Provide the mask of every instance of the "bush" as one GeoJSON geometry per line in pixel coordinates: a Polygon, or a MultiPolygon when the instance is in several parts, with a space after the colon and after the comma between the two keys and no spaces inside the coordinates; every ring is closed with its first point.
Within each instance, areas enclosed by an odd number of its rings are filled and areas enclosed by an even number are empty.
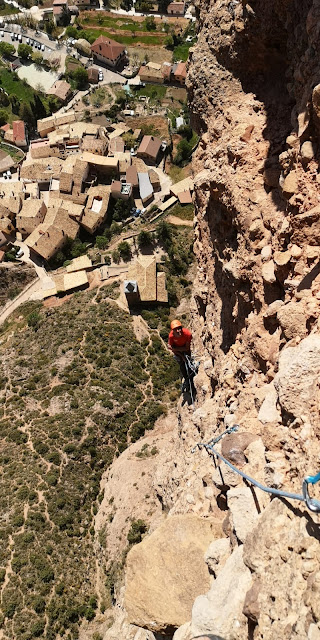
{"type": "Polygon", "coordinates": [[[144,520],[138,519],[139,520],[132,521],[130,530],[129,531],[127,537],[128,542],[133,545],[141,542],[144,533],[146,533],[148,527],[144,520]]]}
{"type": "Polygon", "coordinates": [[[36,311],[31,312],[27,317],[27,322],[29,327],[34,327],[32,328],[37,329],[38,328],[40,323],[41,317],[38,311],[34,310],[36,311]]]}
{"type": "Polygon", "coordinates": [[[140,232],[137,239],[139,248],[140,248],[151,245],[152,244],[153,238],[152,234],[149,232],[144,230],[140,232]]]}
{"type": "Polygon", "coordinates": [[[119,254],[122,259],[126,261],[130,260],[131,256],[132,255],[130,246],[128,242],[127,241],[123,241],[119,243],[118,248],[119,254]]]}

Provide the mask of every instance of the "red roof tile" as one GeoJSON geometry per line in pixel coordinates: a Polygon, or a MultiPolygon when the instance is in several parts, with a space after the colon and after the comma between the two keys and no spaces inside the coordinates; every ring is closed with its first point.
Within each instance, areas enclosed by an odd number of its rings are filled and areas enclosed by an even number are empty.
{"type": "Polygon", "coordinates": [[[13,121],[12,125],[13,131],[13,138],[14,142],[24,142],[26,138],[25,125],[24,121],[20,120],[16,121],[13,121]]]}
{"type": "Polygon", "coordinates": [[[108,59],[113,61],[117,59],[119,55],[125,52],[125,47],[117,42],[110,39],[104,36],[99,36],[91,46],[91,51],[97,54],[99,54],[108,59]]]}

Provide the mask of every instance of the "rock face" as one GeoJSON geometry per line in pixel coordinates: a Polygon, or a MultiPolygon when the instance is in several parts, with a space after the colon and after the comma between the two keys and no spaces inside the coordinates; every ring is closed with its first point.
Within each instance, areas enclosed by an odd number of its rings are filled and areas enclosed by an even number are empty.
{"type": "MultiPolygon", "coordinates": [[[[318,516],[307,512],[303,501],[282,501],[245,484],[239,474],[201,448],[190,454],[197,442],[208,442],[236,423],[240,429],[214,445],[230,463],[265,486],[301,494],[302,478],[319,470],[320,452],[319,406],[320,344],[320,199],[319,194],[320,84],[320,1],[254,0],[247,2],[224,0],[195,0],[199,24],[198,44],[191,48],[187,82],[192,124],[201,138],[193,159],[196,213],[194,249],[198,265],[191,303],[193,345],[201,362],[195,381],[197,392],[195,412],[180,404],[175,434],[166,453],[155,460],[150,483],[167,521],[129,552],[126,577],[129,620],[155,633],[169,631],[174,640],[191,640],[195,637],[224,640],[318,640],[320,629],[320,584],[318,516]],[[175,529],[163,535],[164,528],[187,513],[196,525],[190,537],[197,557],[193,569],[182,559],[183,545],[175,529]],[[223,522],[223,535],[206,533],[207,549],[198,542],[211,517],[223,522]],[[194,605],[191,610],[193,580],[197,581],[194,605]]],[[[319,498],[318,484],[310,490],[319,498]]]]}
{"type": "Polygon", "coordinates": [[[275,383],[278,393],[279,401],[283,411],[301,420],[304,416],[315,426],[318,421],[320,396],[319,391],[320,359],[320,335],[314,334],[302,340],[298,346],[294,347],[288,347],[281,352],[279,359],[279,372],[275,379],[275,383]]]}
{"type": "Polygon", "coordinates": [[[243,561],[243,547],[237,547],[233,553],[227,561],[223,569],[218,576],[207,595],[198,597],[195,602],[192,613],[192,632],[194,636],[210,634],[229,639],[230,640],[235,640],[241,637],[241,625],[244,621],[244,615],[242,611],[244,595],[251,586],[252,582],[251,574],[249,570],[245,565],[243,561]]]}
{"type": "Polygon", "coordinates": [[[159,528],[130,551],[127,559],[125,601],[125,606],[130,623],[156,631],[162,631],[178,627],[190,619],[192,607],[195,597],[209,588],[210,581],[208,572],[203,560],[204,553],[212,540],[221,537],[222,531],[221,527],[211,520],[201,518],[191,515],[169,516],[159,528]]]}

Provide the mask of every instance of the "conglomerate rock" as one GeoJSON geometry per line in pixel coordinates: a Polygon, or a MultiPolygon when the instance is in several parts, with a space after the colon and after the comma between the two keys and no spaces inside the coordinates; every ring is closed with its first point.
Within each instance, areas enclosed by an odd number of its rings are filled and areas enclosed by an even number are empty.
{"type": "MultiPolygon", "coordinates": [[[[202,570],[206,560],[214,578],[210,587],[198,594],[188,621],[183,601],[172,614],[170,601],[166,615],[154,614],[158,629],[176,629],[173,640],[191,640],[196,636],[234,640],[318,640],[320,629],[320,585],[318,516],[308,512],[303,501],[283,501],[245,485],[243,479],[223,462],[215,461],[205,449],[191,450],[198,441],[206,442],[237,423],[238,434],[215,445],[235,466],[267,487],[301,493],[302,478],[320,470],[319,426],[320,198],[319,194],[320,124],[319,72],[320,68],[320,5],[318,0],[252,0],[247,3],[227,0],[195,0],[199,22],[198,44],[191,49],[187,81],[192,123],[201,138],[193,160],[196,212],[194,249],[198,265],[191,304],[193,323],[193,346],[200,358],[200,368],[195,380],[197,391],[195,411],[180,404],[174,438],[167,456],[154,461],[153,486],[169,521],[177,514],[189,513],[197,516],[199,523],[210,517],[223,519],[223,531],[230,541],[209,549],[195,572],[202,570]],[[241,446],[235,446],[250,433],[250,440],[241,446]]],[[[154,546],[153,563],[142,565],[141,560],[148,537],[129,554],[129,577],[139,573],[139,584],[149,584],[151,572],[157,576],[162,566],[155,530],[148,538],[154,546]]],[[[183,582],[185,574],[172,555],[169,564],[176,572],[172,588],[183,582]]],[[[133,618],[152,630],[151,611],[133,618]]],[[[131,589],[129,608],[134,611],[141,595],[134,596],[131,589]]],[[[151,595],[144,593],[144,607],[151,605],[151,595]]]]}

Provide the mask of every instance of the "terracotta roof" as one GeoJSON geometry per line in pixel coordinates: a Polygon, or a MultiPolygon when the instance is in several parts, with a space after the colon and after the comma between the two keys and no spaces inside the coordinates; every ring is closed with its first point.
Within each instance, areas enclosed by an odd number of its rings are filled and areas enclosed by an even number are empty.
{"type": "Polygon", "coordinates": [[[192,197],[189,189],[184,191],[177,194],[178,199],[181,204],[188,204],[192,203],[192,197]]]}
{"type": "Polygon", "coordinates": [[[62,14],[64,10],[62,6],[53,6],[53,15],[60,15],[62,14]]]}
{"type": "Polygon", "coordinates": [[[132,165],[127,169],[126,174],[126,182],[132,184],[133,187],[137,187],[139,183],[138,179],[138,175],[136,166],[132,165]]]}
{"type": "Polygon", "coordinates": [[[98,82],[99,74],[98,69],[93,67],[89,67],[88,70],[88,78],[89,82],[93,82],[96,83],[98,82]]]}
{"type": "Polygon", "coordinates": [[[71,193],[73,184],[73,178],[72,174],[71,174],[63,172],[60,175],[60,182],[59,187],[60,191],[62,191],[67,193],[71,193]]]}
{"type": "Polygon", "coordinates": [[[141,301],[152,302],[152,301],[167,302],[167,295],[165,277],[165,273],[161,272],[157,273],[157,265],[154,256],[139,256],[135,263],[131,264],[128,270],[127,279],[135,281],[138,283],[138,288],[141,301]]]}
{"type": "Polygon", "coordinates": [[[160,179],[158,174],[154,169],[150,169],[148,172],[150,181],[152,185],[156,184],[156,185],[160,183],[160,179]]]}
{"type": "Polygon", "coordinates": [[[91,46],[91,51],[100,55],[110,60],[114,61],[125,51],[125,47],[123,45],[104,36],[99,36],[91,46]]]}
{"type": "Polygon", "coordinates": [[[116,137],[112,139],[111,139],[109,143],[109,149],[107,153],[112,154],[120,152],[124,152],[125,144],[122,138],[120,137],[116,137]]]}
{"type": "Polygon", "coordinates": [[[57,80],[53,85],[47,92],[48,94],[53,95],[54,95],[62,100],[66,100],[71,88],[70,84],[66,82],[61,80],[57,80]]]}
{"type": "Polygon", "coordinates": [[[175,71],[174,74],[175,77],[181,77],[186,78],[186,63],[184,62],[180,62],[177,66],[175,71]]]}
{"type": "Polygon", "coordinates": [[[185,7],[185,2],[172,2],[168,5],[167,10],[168,14],[171,11],[179,13],[184,13],[185,7]]]}
{"type": "Polygon", "coordinates": [[[10,128],[10,124],[6,124],[2,126],[1,125],[1,130],[6,131],[10,130],[11,126],[10,128]]]}
{"type": "Polygon", "coordinates": [[[156,160],[157,157],[160,150],[161,144],[161,140],[156,137],[148,135],[149,136],[144,136],[140,145],[137,152],[139,154],[145,154],[156,160]]]}

